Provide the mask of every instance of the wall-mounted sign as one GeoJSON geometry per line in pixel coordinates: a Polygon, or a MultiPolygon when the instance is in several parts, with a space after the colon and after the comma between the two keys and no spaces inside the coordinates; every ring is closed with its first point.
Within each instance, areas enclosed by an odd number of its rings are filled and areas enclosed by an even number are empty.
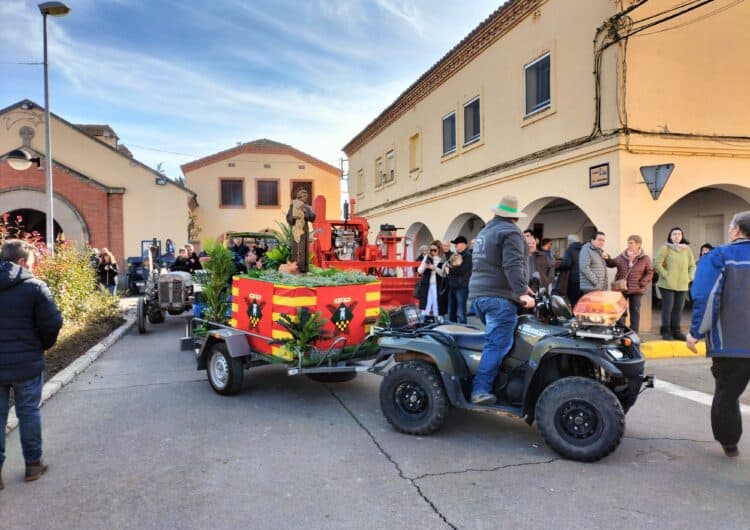
{"type": "Polygon", "coordinates": [[[589,187],[592,188],[600,187],[609,185],[610,182],[609,177],[609,165],[610,164],[606,163],[595,166],[589,168],[589,187]]]}

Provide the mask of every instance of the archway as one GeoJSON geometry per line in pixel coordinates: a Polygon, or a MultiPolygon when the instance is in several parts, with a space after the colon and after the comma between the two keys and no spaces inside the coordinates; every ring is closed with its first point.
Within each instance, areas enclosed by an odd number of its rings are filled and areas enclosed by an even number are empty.
{"type": "Polygon", "coordinates": [[[406,236],[412,240],[412,245],[415,253],[418,252],[419,247],[423,245],[429,245],[434,239],[432,233],[426,225],[420,222],[416,222],[411,225],[406,232],[406,236]]]}
{"type": "Polygon", "coordinates": [[[449,225],[445,235],[445,240],[449,241],[454,239],[460,235],[466,237],[468,241],[473,240],[485,225],[485,221],[474,213],[467,212],[461,214],[454,219],[449,225]]]}
{"type": "MultiPolygon", "coordinates": [[[[42,234],[46,234],[46,214],[48,203],[48,196],[37,189],[27,188],[15,188],[0,192],[0,214],[7,212],[22,211],[31,212],[31,220],[35,223],[39,223],[39,217],[41,213],[41,226],[43,230],[36,229],[42,234]]],[[[75,208],[66,200],[59,195],[55,195],[54,206],[55,237],[62,231],[67,241],[74,241],[89,242],[89,232],[83,218],[75,208]]],[[[26,230],[30,231],[27,224],[26,230]]]]}
{"type": "Polygon", "coordinates": [[[519,221],[519,226],[523,229],[530,228],[539,240],[548,239],[552,240],[552,256],[562,256],[568,245],[567,235],[576,235],[579,241],[584,242],[590,239],[596,230],[595,224],[581,208],[574,203],[566,199],[557,197],[546,197],[535,201],[528,205],[524,210],[528,217],[519,221]]]}
{"type": "MultiPolygon", "coordinates": [[[[42,241],[46,241],[46,213],[33,209],[23,208],[9,212],[9,221],[22,230],[31,234],[38,234],[42,241]]],[[[59,237],[62,232],[62,228],[56,220],[54,223],[54,233],[55,241],[59,237]]]]}

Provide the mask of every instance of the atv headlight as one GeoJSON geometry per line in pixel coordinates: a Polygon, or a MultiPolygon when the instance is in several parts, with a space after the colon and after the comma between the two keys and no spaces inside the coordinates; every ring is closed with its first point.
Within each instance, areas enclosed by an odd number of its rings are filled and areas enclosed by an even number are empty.
{"type": "Polygon", "coordinates": [[[617,360],[621,360],[626,357],[625,353],[618,349],[614,348],[607,348],[607,352],[613,359],[617,360]]]}

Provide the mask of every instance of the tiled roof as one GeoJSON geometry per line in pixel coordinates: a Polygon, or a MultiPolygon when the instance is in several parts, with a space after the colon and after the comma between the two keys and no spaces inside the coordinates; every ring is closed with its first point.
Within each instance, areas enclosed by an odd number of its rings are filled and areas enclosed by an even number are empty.
{"type": "Polygon", "coordinates": [[[340,175],[340,169],[334,166],[320,160],[289,145],[264,138],[244,143],[231,148],[182,165],[181,167],[184,174],[229,158],[242,154],[268,154],[289,155],[323,170],[336,175],[340,175]]]}

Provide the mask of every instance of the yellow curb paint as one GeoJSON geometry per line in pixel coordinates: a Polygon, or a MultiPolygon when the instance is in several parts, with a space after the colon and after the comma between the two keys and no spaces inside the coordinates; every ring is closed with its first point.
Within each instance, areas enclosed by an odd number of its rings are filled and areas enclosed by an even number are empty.
{"type": "Polygon", "coordinates": [[[642,343],[640,349],[646,359],[684,358],[698,358],[705,357],[705,343],[701,342],[697,344],[698,354],[694,353],[687,348],[684,341],[672,341],[656,340],[642,343]]]}

